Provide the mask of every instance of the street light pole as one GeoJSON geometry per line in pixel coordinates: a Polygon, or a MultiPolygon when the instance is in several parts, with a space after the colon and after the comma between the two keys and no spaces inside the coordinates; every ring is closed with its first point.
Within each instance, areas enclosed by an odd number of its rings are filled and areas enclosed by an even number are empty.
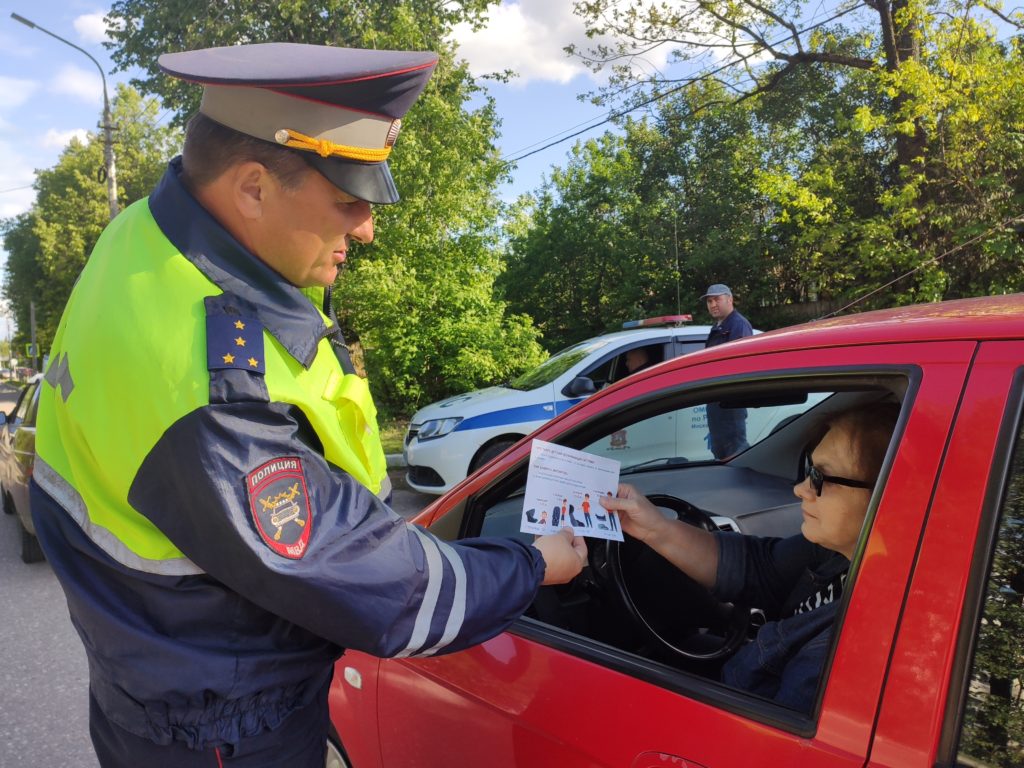
{"type": "Polygon", "coordinates": [[[104,102],[103,113],[104,150],[105,171],[110,215],[110,219],[115,218],[119,211],[117,196],[116,167],[113,146],[113,127],[111,122],[110,105],[104,71],[99,63],[88,51],[52,32],[17,14],[12,12],[11,16],[14,20],[31,28],[36,29],[85,54],[96,66],[100,73],[103,86],[103,96],[104,102]]]}

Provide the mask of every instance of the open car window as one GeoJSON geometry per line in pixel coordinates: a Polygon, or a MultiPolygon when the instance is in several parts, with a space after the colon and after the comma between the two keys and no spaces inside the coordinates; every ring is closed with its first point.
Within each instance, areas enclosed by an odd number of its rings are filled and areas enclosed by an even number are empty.
{"type": "MultiPolygon", "coordinates": [[[[903,402],[911,385],[906,375],[878,376],[868,377],[746,380],[710,390],[669,392],[637,399],[582,424],[558,440],[563,445],[621,461],[621,481],[632,484],[656,503],[662,513],[715,531],[763,537],[799,537],[804,514],[793,486],[803,480],[805,455],[815,442],[828,415],[862,403],[903,402]],[[716,457],[708,421],[709,409],[723,411],[742,423],[742,446],[716,457]]],[[[721,682],[722,670],[730,657],[751,640],[764,622],[779,618],[777,605],[767,612],[755,604],[741,606],[752,622],[724,655],[715,655],[715,644],[728,639],[729,627],[716,625],[713,617],[721,607],[693,582],[677,578],[674,567],[634,541],[619,548],[619,561],[602,540],[590,538],[590,566],[570,586],[542,587],[535,603],[517,629],[548,643],[563,635],[567,642],[559,647],[686,693],[734,704],[736,689],[721,682]],[[623,608],[623,586],[634,604],[633,609],[623,608]]],[[[525,460],[511,473],[507,473],[469,503],[462,534],[512,536],[529,543],[534,537],[519,531],[527,469],[525,460]]],[[[836,614],[841,622],[843,604],[839,598],[853,587],[836,577],[836,614]]],[[[867,531],[881,487],[874,491],[864,527],[867,531]]],[[[761,695],[750,694],[757,707],[775,707],[761,695]]],[[[898,432],[887,454],[892,457],[898,432]]],[[[799,715],[813,717],[813,707],[799,715]]]]}

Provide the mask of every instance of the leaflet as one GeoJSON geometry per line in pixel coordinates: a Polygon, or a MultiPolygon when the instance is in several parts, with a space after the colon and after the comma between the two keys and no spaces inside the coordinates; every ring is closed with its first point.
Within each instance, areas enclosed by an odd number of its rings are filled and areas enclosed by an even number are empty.
{"type": "Polygon", "coordinates": [[[551,534],[566,526],[571,526],[576,535],[623,541],[620,522],[616,513],[607,510],[596,501],[602,495],[613,496],[617,489],[621,462],[539,440],[533,440],[524,499],[521,527],[522,532],[537,534],[551,534]]]}

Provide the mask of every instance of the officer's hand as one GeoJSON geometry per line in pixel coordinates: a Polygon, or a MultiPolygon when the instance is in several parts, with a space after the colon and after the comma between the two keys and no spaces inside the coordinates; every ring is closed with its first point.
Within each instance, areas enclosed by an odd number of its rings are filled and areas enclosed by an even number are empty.
{"type": "Polygon", "coordinates": [[[574,536],[571,528],[565,527],[556,533],[537,537],[533,545],[541,551],[545,562],[543,585],[566,583],[579,574],[587,561],[587,548],[583,537],[574,536]]]}

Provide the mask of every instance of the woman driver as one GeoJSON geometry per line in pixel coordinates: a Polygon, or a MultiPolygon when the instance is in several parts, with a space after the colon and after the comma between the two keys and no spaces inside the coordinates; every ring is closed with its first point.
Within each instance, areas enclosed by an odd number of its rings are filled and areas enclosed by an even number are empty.
{"type": "Polygon", "coordinates": [[[896,404],[880,403],[848,410],[829,418],[821,438],[808,457],[804,480],[793,487],[804,513],[800,534],[785,539],[706,531],[666,517],[630,484],[620,484],[617,497],[601,497],[600,504],[619,513],[624,532],[643,542],[725,602],[741,599],[764,610],[769,622],[722,667],[721,681],[801,711],[810,711],[831,639],[832,627],[848,569],[899,412],[896,404]]]}

